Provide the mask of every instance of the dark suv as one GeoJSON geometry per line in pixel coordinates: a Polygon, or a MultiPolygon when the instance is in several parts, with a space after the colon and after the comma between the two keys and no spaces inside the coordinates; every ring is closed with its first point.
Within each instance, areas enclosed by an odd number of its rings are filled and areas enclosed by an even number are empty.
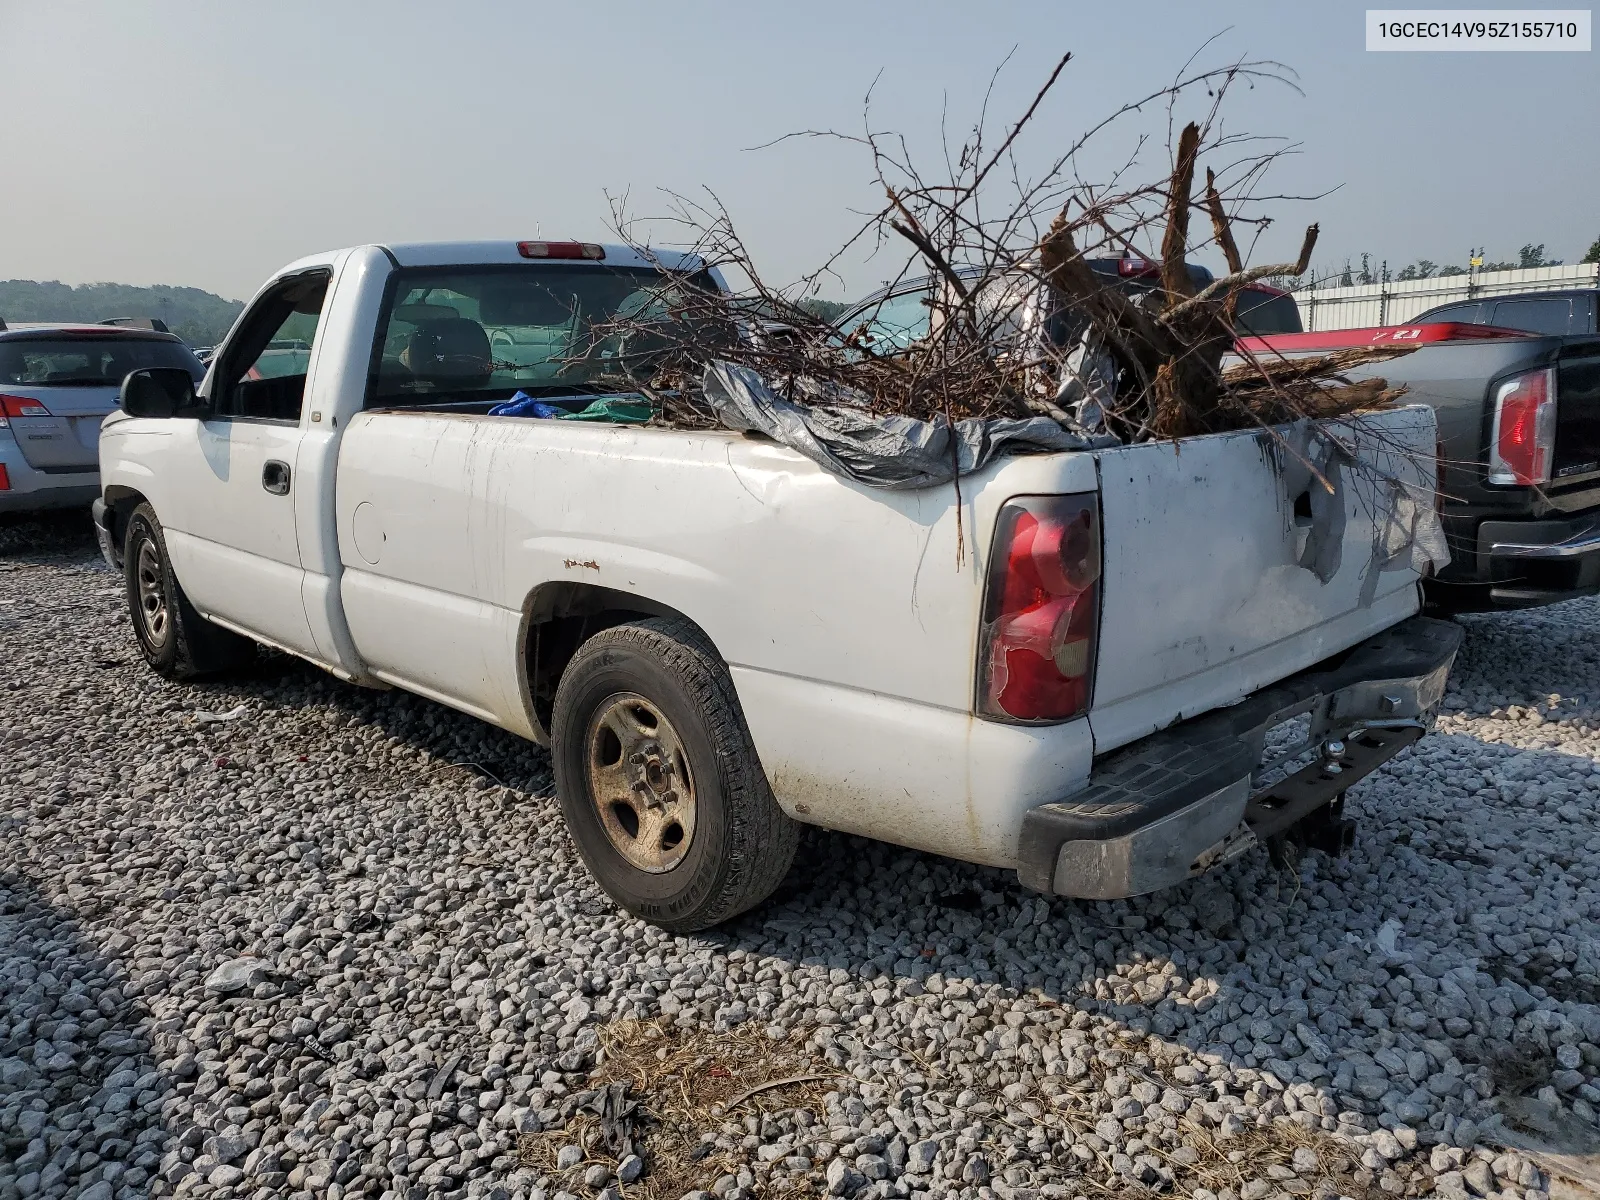
{"type": "Polygon", "coordinates": [[[1597,332],[1597,312],[1600,308],[1600,288],[1569,290],[1480,297],[1474,300],[1443,305],[1427,311],[1405,324],[1412,325],[1452,323],[1486,325],[1535,333],[1561,335],[1591,335],[1597,332]]]}

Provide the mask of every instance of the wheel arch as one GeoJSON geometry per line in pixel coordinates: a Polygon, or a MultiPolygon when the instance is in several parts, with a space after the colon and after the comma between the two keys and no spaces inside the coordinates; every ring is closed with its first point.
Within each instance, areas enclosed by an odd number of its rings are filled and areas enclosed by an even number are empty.
{"type": "Polygon", "coordinates": [[[525,600],[518,638],[518,680],[521,698],[537,742],[548,746],[555,693],[563,672],[580,645],[599,631],[643,617],[675,617],[691,623],[715,646],[700,624],[678,609],[650,597],[588,583],[555,580],[537,587],[525,600]]]}
{"type": "Polygon", "coordinates": [[[101,498],[104,508],[102,522],[109,539],[109,545],[117,566],[122,566],[122,554],[128,519],[139,504],[148,502],[148,498],[136,488],[120,484],[108,484],[103,489],[101,498]]]}

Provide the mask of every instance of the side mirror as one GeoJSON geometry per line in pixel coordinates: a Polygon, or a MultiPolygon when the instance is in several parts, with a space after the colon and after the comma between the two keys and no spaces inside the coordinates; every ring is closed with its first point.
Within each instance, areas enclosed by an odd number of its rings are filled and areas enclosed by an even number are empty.
{"type": "Polygon", "coordinates": [[[197,415],[199,406],[195,396],[192,376],[185,368],[145,368],[133,371],[124,378],[120,391],[121,408],[131,417],[164,418],[197,415]]]}

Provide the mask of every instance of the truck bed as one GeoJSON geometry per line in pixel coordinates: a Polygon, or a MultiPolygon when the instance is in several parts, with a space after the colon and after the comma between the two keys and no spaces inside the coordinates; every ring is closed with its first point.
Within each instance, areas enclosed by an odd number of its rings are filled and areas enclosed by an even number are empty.
{"type": "MultiPolygon", "coordinates": [[[[1302,669],[1401,620],[1419,605],[1410,560],[1374,566],[1372,513],[1382,509],[1371,470],[1342,469],[1333,566],[1326,582],[1297,563],[1312,532],[1310,477],[1283,435],[1249,432],[1101,452],[1008,458],[962,481],[959,519],[953,487],[887,493],[832,476],[790,449],[742,435],[599,426],[411,410],[360,414],[343,435],[336,488],[342,599],[356,647],[374,673],[536,738],[545,736],[519,676],[518,635],[531,613],[586,588],[608,589],[651,611],[687,614],[705,630],[727,662],[778,801],[803,820],[996,865],[1014,864],[1021,813],[1080,785],[1092,757],[1302,669]],[[1095,699],[1088,721],[1030,727],[979,720],[972,715],[981,591],[998,509],[1014,495],[1101,492],[1105,573],[1095,699]],[[968,768],[952,777],[950,747],[967,747],[968,768]]],[[[1434,430],[1426,409],[1377,414],[1328,430],[1368,463],[1426,486],[1434,430]]]]}

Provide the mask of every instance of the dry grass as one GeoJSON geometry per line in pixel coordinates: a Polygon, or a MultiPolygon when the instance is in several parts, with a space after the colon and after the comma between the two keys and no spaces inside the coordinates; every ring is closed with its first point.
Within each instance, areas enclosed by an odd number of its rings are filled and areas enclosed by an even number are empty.
{"type": "MultiPolygon", "coordinates": [[[[1309,1147],[1320,1165],[1315,1176],[1296,1171],[1296,1179],[1273,1180],[1276,1190],[1308,1195],[1331,1190],[1355,1200],[1376,1200],[1389,1197],[1361,1167],[1356,1150],[1320,1130],[1311,1130],[1292,1119],[1281,1118],[1268,1128],[1251,1128],[1227,1138],[1185,1116],[1179,1122],[1184,1144],[1198,1155],[1194,1162],[1185,1162],[1172,1151],[1153,1145],[1143,1152],[1155,1157],[1174,1173],[1174,1184],[1167,1194],[1184,1196],[1202,1187],[1218,1193],[1226,1187],[1236,1194],[1246,1181],[1269,1176],[1270,1167],[1292,1168],[1296,1150],[1309,1147]]],[[[1090,1059],[1091,1074],[1049,1097],[1035,1097],[1048,1104],[1040,1123],[1076,1134],[1093,1132],[1095,1124],[1104,1114],[1093,1107],[1095,1099],[1102,1095],[1108,1068],[1096,1059],[1090,1059]]],[[[1062,1180],[1088,1194],[1123,1195],[1158,1194],[1119,1177],[1110,1179],[1111,1155],[1102,1152],[1082,1168],[1088,1172],[1062,1180]]],[[[1125,1061],[1119,1068],[1164,1088],[1171,1087],[1197,1098],[1207,1089],[1179,1084],[1154,1070],[1140,1069],[1125,1061]]],[[[1120,1039],[1120,1048],[1127,1056],[1156,1049],[1149,1040],[1131,1033],[1120,1039]]],[[[1417,1195],[1424,1189],[1408,1186],[1406,1194],[1417,1195]]]]}
{"type": "MultiPolygon", "coordinates": [[[[639,1106],[641,1119],[635,1138],[647,1166],[644,1177],[623,1189],[625,1195],[640,1200],[675,1200],[690,1190],[707,1188],[721,1175],[735,1172],[745,1163],[716,1148],[694,1160],[705,1133],[718,1133],[724,1121],[786,1109],[806,1108],[820,1114],[822,1097],[842,1075],[795,1037],[773,1043],[754,1022],[724,1033],[678,1029],[664,1021],[626,1021],[607,1027],[600,1034],[602,1060],[590,1079],[590,1088],[622,1080],[639,1106]],[[750,1094],[752,1088],[803,1077],[750,1094]]],[[[602,1141],[599,1118],[582,1112],[563,1129],[522,1136],[518,1146],[521,1163],[551,1177],[557,1184],[577,1193],[583,1171],[597,1162],[616,1168],[602,1141]],[[559,1148],[573,1142],[585,1148],[586,1161],[565,1173],[555,1170],[559,1148]]]]}
{"type": "MultiPolygon", "coordinates": [[[[690,1190],[707,1189],[719,1176],[736,1173],[750,1159],[747,1151],[706,1150],[703,1135],[720,1133],[724,1122],[780,1111],[810,1110],[825,1131],[822,1096],[848,1079],[795,1036],[775,1044],[754,1022],[726,1033],[679,1029],[664,1021],[620,1023],[601,1031],[602,1061],[590,1077],[589,1088],[623,1080],[638,1103],[641,1118],[634,1136],[648,1167],[643,1179],[622,1189],[628,1200],[676,1200],[690,1190]],[[751,1094],[751,1089],[777,1081],[783,1085],[751,1094]]],[[[1293,1167],[1294,1152],[1307,1147],[1317,1156],[1318,1170],[1272,1181],[1279,1191],[1307,1195],[1336,1193],[1361,1200],[1388,1200],[1375,1179],[1361,1167],[1355,1148],[1288,1118],[1226,1138],[1186,1117],[1179,1120],[1185,1145],[1195,1152],[1194,1162],[1154,1144],[1146,1150],[1173,1171],[1174,1185],[1167,1194],[1188,1195],[1198,1188],[1238,1190],[1248,1180],[1269,1177],[1271,1167],[1293,1167]]],[[[1109,1068],[1094,1058],[1086,1078],[1031,1095],[1035,1115],[977,1086],[980,1103],[973,1112],[992,1128],[1009,1127],[1023,1134],[1042,1128],[1052,1145],[1062,1146],[1091,1131],[1104,1114],[1096,1109],[1109,1068]]],[[[522,1164],[550,1177],[551,1184],[582,1195],[581,1174],[596,1162],[615,1168],[596,1117],[582,1111],[562,1129],[524,1136],[518,1145],[522,1164]],[[563,1173],[555,1168],[560,1148],[572,1142],[585,1148],[585,1161],[563,1173]]],[[[1112,1173],[1111,1155],[1102,1152],[1088,1163],[1058,1152],[1053,1178],[1087,1195],[1157,1194],[1112,1173]]],[[[1174,1083],[1161,1069],[1168,1065],[1149,1039],[1129,1033],[1120,1046],[1127,1058],[1118,1069],[1199,1097],[1206,1089],[1174,1083]],[[1140,1051],[1156,1058],[1150,1069],[1133,1067],[1131,1058],[1140,1051]]],[[[788,1197],[820,1196],[824,1189],[821,1163],[806,1180],[789,1186],[788,1197]]],[[[1396,1163],[1407,1196],[1421,1194],[1423,1177],[1396,1163]]],[[[935,1089],[966,1090],[950,1077],[933,1079],[935,1089]]],[[[989,1145],[990,1162],[998,1171],[1001,1158],[989,1145]]],[[[758,1181],[757,1192],[772,1191],[758,1181]]]]}

